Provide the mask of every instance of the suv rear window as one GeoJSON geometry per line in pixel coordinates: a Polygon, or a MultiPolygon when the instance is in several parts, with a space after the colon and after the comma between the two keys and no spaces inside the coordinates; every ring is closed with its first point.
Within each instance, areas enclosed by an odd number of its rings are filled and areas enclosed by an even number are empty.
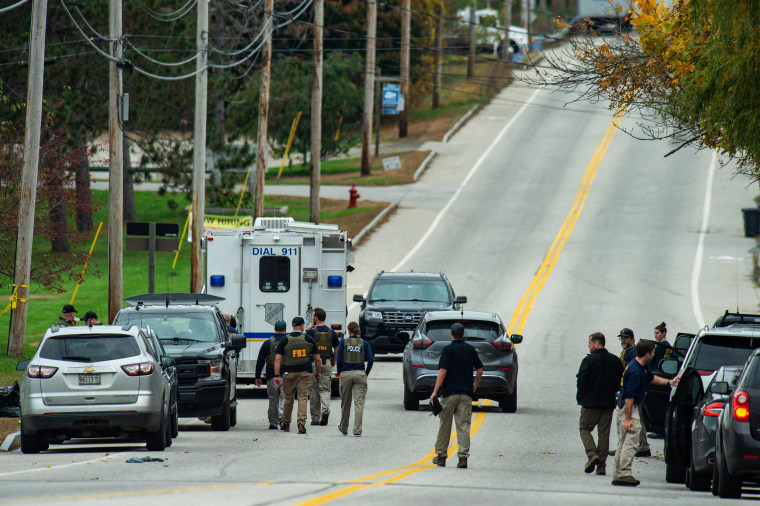
{"type": "Polygon", "coordinates": [[[413,301],[432,302],[448,304],[450,300],[449,294],[446,283],[441,279],[424,280],[420,279],[409,280],[397,279],[378,279],[374,284],[368,301],[369,303],[386,300],[389,301],[413,301]]]}
{"type": "Polygon", "coordinates": [[[40,351],[40,358],[81,362],[97,362],[121,359],[140,355],[139,347],[131,335],[89,335],[85,336],[67,335],[68,336],[51,337],[45,340],[40,351]]]}
{"type": "Polygon", "coordinates": [[[709,371],[713,371],[725,365],[740,365],[744,364],[751,353],[755,348],[760,347],[760,338],[749,338],[733,336],[706,336],[701,339],[695,352],[695,356],[693,367],[698,370],[709,371]]]}
{"type": "MultiPolygon", "coordinates": [[[[481,321],[460,321],[457,323],[461,323],[465,326],[464,340],[472,340],[492,342],[501,334],[499,325],[495,322],[481,321]]],[[[458,321],[451,320],[445,320],[441,321],[433,321],[428,323],[426,334],[428,338],[435,342],[440,341],[447,341],[451,340],[451,326],[458,321]]]]}
{"type": "Polygon", "coordinates": [[[200,342],[213,342],[217,340],[217,334],[213,319],[213,313],[206,311],[187,311],[157,312],[153,313],[144,311],[122,311],[117,320],[120,326],[131,322],[141,328],[149,327],[156,332],[159,339],[187,339],[200,342]]]}

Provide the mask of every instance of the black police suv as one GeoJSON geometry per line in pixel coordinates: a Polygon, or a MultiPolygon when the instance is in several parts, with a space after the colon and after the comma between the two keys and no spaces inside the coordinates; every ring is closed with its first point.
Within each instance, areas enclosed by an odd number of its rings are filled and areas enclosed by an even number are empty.
{"type": "Polygon", "coordinates": [[[412,332],[417,326],[422,315],[429,311],[458,310],[468,299],[463,296],[456,296],[446,276],[442,273],[402,272],[379,272],[373,281],[366,297],[356,294],[352,300],[362,303],[359,321],[362,337],[368,341],[374,354],[393,353],[401,353],[406,345],[406,341],[397,337],[398,332],[412,332]]]}
{"type": "Polygon", "coordinates": [[[420,400],[429,398],[435,385],[441,352],[451,341],[450,328],[455,323],[460,323],[465,327],[464,340],[475,348],[483,365],[483,374],[478,389],[473,394],[473,401],[482,398],[496,400],[503,412],[515,413],[517,409],[517,392],[518,358],[514,345],[522,342],[522,336],[515,334],[507,336],[504,324],[496,313],[470,311],[434,311],[425,314],[411,335],[405,332],[398,337],[408,340],[403,357],[403,382],[404,388],[403,405],[406,410],[418,410],[420,400]]]}
{"type": "Polygon", "coordinates": [[[230,336],[221,313],[216,304],[224,298],[205,294],[165,293],[139,295],[124,300],[131,305],[119,311],[113,324],[121,325],[133,323],[142,328],[150,327],[155,332],[166,351],[175,360],[178,383],[178,417],[211,417],[212,430],[225,431],[236,424],[236,380],[238,351],[246,346],[246,338],[242,335],[230,336]]]}

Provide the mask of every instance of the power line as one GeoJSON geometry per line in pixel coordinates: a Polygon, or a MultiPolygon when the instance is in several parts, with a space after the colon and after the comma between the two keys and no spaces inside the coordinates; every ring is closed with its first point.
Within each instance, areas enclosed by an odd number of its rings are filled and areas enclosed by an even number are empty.
{"type": "Polygon", "coordinates": [[[23,5],[29,1],[27,0],[21,0],[15,4],[12,5],[4,8],[0,8],[0,14],[2,14],[10,11],[23,5]]]}
{"type": "Polygon", "coordinates": [[[171,22],[179,20],[190,12],[196,4],[198,0],[189,0],[180,8],[174,11],[166,13],[162,13],[154,10],[143,4],[140,0],[135,0],[142,10],[143,10],[156,20],[163,22],[171,22]]]}

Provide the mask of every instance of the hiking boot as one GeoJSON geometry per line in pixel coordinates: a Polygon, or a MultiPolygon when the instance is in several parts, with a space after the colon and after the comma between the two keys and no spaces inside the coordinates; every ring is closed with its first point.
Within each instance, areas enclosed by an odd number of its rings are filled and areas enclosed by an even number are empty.
{"type": "Polygon", "coordinates": [[[341,425],[337,425],[338,430],[340,431],[343,436],[347,435],[347,431],[343,431],[340,426],[341,425]]]}
{"type": "Polygon", "coordinates": [[[467,467],[467,458],[465,457],[460,457],[457,466],[457,468],[462,468],[466,469],[467,467]]]}
{"type": "Polygon", "coordinates": [[[640,481],[636,479],[632,476],[623,476],[616,479],[612,480],[612,485],[617,486],[630,486],[634,487],[640,484],[640,481]]]}
{"type": "Polygon", "coordinates": [[[269,425],[268,429],[271,430],[277,430],[278,428],[278,426],[273,424],[269,424],[269,425]]]}
{"type": "Polygon", "coordinates": [[[326,426],[328,423],[329,416],[329,412],[325,411],[323,411],[320,418],[319,425],[326,426]]]}
{"type": "Polygon", "coordinates": [[[298,425],[298,434],[306,434],[305,424],[299,422],[298,425]]]}
{"type": "Polygon", "coordinates": [[[594,470],[599,460],[597,456],[593,454],[588,460],[584,467],[584,472],[588,474],[592,473],[594,470]]]}
{"type": "Polygon", "coordinates": [[[605,466],[601,465],[597,465],[596,471],[595,474],[598,475],[602,475],[602,476],[606,475],[606,470],[605,466]]]}
{"type": "Polygon", "coordinates": [[[316,420],[312,420],[310,424],[312,426],[318,426],[320,425],[320,421],[316,420]]]}
{"type": "Polygon", "coordinates": [[[641,450],[643,451],[638,451],[635,456],[638,457],[651,457],[651,451],[649,450],[641,450]]]}
{"type": "Polygon", "coordinates": [[[281,430],[284,432],[289,432],[289,423],[282,423],[281,426],[281,430]]]}
{"type": "Polygon", "coordinates": [[[445,467],[445,466],[447,455],[446,453],[442,453],[444,454],[440,454],[436,455],[432,460],[432,464],[433,463],[440,467],[445,467]]]}
{"type": "Polygon", "coordinates": [[[361,434],[359,433],[354,433],[354,437],[361,437],[361,434]]]}

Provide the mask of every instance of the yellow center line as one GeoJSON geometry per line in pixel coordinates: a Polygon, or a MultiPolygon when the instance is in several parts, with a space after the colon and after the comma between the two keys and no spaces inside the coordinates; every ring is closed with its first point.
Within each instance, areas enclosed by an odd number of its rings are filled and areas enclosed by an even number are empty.
{"type": "MultiPolygon", "coordinates": [[[[545,284],[578,219],[583,208],[598,168],[620,124],[624,111],[621,109],[616,113],[588,165],[572,206],[550,247],[541,265],[520,300],[512,316],[508,329],[508,334],[522,332],[533,307],[537,296],[545,284]]],[[[424,457],[415,463],[399,468],[344,482],[337,482],[336,485],[354,483],[358,484],[321,495],[299,503],[299,506],[317,506],[367,488],[393,483],[434,466],[431,461],[435,450],[433,449],[424,457]],[[370,483],[364,483],[387,475],[396,475],[381,481],[370,483]]],[[[487,413],[483,411],[476,414],[472,423],[470,434],[471,438],[478,433],[483,424],[487,413]]],[[[456,443],[448,448],[449,458],[457,451],[458,446],[456,443]]],[[[487,406],[492,402],[487,399],[482,405],[487,406]]],[[[456,434],[451,434],[450,445],[456,434]]]]}
{"type": "Polygon", "coordinates": [[[20,503],[34,503],[38,504],[56,501],[68,501],[98,499],[104,499],[125,497],[146,496],[171,494],[189,492],[206,491],[224,489],[238,488],[241,485],[235,484],[228,485],[217,485],[200,487],[180,488],[122,492],[116,492],[93,494],[52,497],[41,497],[22,499],[9,502],[13,504],[20,503]]]}

